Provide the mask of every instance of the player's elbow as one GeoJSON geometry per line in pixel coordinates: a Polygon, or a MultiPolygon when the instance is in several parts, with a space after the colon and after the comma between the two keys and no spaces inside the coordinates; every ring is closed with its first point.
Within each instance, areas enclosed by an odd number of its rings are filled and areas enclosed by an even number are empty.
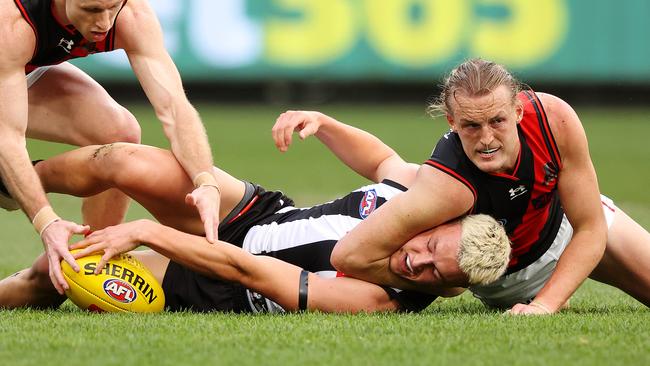
{"type": "Polygon", "coordinates": [[[331,264],[339,271],[343,271],[343,270],[348,264],[346,260],[345,250],[341,249],[341,244],[337,244],[334,248],[331,254],[330,259],[331,264]]]}
{"type": "Polygon", "coordinates": [[[339,245],[341,243],[337,244],[332,252],[330,259],[332,265],[340,272],[350,275],[356,274],[360,268],[363,268],[363,262],[361,257],[350,251],[346,249],[344,245],[339,245]]]}

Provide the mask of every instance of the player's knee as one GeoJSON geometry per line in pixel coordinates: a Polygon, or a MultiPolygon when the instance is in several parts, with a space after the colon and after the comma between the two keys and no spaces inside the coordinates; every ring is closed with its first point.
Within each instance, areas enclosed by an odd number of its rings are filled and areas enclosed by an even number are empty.
{"type": "Polygon", "coordinates": [[[108,144],[116,142],[121,142],[140,143],[141,139],[141,128],[135,116],[125,108],[118,105],[114,105],[101,112],[102,123],[102,130],[89,139],[88,145],[100,144],[108,144]]]}
{"type": "Polygon", "coordinates": [[[112,169],[120,169],[128,163],[129,156],[132,155],[139,145],[128,143],[117,142],[108,144],[93,146],[91,158],[91,163],[96,166],[97,166],[103,170],[112,169]]]}
{"type": "Polygon", "coordinates": [[[139,152],[143,149],[142,145],[122,142],[95,146],[90,158],[90,165],[94,170],[95,174],[104,180],[116,183],[119,177],[130,176],[132,171],[139,166],[138,162],[141,155],[139,152]]]}
{"type": "Polygon", "coordinates": [[[44,254],[39,256],[33,264],[31,268],[28,269],[28,277],[29,281],[33,283],[39,287],[47,287],[51,286],[51,281],[49,275],[49,264],[46,256],[44,254]]]}
{"type": "Polygon", "coordinates": [[[119,142],[140,143],[141,139],[141,128],[137,120],[133,114],[123,107],[119,107],[115,113],[115,118],[112,122],[113,127],[109,130],[106,143],[119,142]]]}

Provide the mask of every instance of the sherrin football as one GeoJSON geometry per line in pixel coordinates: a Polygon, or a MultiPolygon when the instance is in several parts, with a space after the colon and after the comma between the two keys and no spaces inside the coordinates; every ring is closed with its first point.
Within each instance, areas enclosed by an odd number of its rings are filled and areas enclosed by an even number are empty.
{"type": "Polygon", "coordinates": [[[81,309],[98,312],[125,312],[140,313],[159,312],[163,310],[165,302],[164,294],[160,285],[151,272],[134,256],[127,254],[123,254],[110,260],[98,275],[93,274],[102,255],[92,255],[76,259],[81,271],[75,272],[66,261],[61,262],[63,275],[70,287],[66,292],[67,297],[81,309]]]}

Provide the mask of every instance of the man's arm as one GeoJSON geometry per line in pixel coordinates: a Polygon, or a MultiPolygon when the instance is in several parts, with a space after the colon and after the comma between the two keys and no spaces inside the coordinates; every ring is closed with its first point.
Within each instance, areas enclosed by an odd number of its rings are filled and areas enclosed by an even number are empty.
{"type": "Polygon", "coordinates": [[[28,122],[28,95],[25,74],[25,66],[31,58],[36,42],[34,32],[22,17],[13,2],[3,2],[0,6],[0,49],[4,50],[0,55],[0,145],[0,174],[7,189],[33,223],[43,242],[49,260],[51,280],[58,292],[62,293],[68,286],[61,273],[60,262],[63,257],[76,271],[78,266],[67,249],[68,241],[73,234],[84,232],[87,228],[65,220],[60,220],[51,208],[42,187],[41,183],[32,166],[26,147],[26,133],[28,122]]]}
{"type": "MultiPolygon", "coordinates": [[[[142,244],[177,262],[202,274],[241,284],[245,287],[260,293],[279,304],[286,310],[298,310],[299,279],[301,268],[274,258],[265,256],[255,256],[231,244],[221,241],[211,245],[202,237],[184,233],[175,229],[147,220],[138,220],[98,231],[73,246],[73,248],[86,248],[74,255],[80,257],[91,253],[104,252],[99,268],[110,258],[119,253],[129,251],[142,244]]],[[[398,302],[389,298],[387,292],[377,285],[350,278],[339,278],[325,279],[309,273],[307,309],[329,312],[392,311],[400,309],[398,302]]]]}
{"type": "Polygon", "coordinates": [[[331,117],[319,112],[311,111],[287,111],[279,116],[272,130],[273,138],[278,149],[283,152],[287,151],[292,142],[293,132],[297,131],[300,138],[304,139],[311,135],[315,136],[326,146],[345,164],[360,175],[374,182],[379,182],[385,178],[393,180],[405,186],[409,187],[415,177],[418,166],[404,161],[395,151],[373,135],[365,131],[338,121],[331,117]]]}
{"type": "Polygon", "coordinates": [[[589,155],[587,139],[579,118],[570,106],[560,99],[550,95],[541,94],[540,98],[544,104],[561,156],[563,165],[558,178],[558,191],[562,205],[574,231],[571,240],[559,260],[556,269],[546,284],[537,295],[533,306],[520,304],[512,308],[512,313],[541,313],[558,311],[597,265],[606,249],[607,229],[600,198],[596,174],[589,155]]]}
{"type": "Polygon", "coordinates": [[[408,191],[395,197],[381,206],[349,232],[338,242],[332,253],[331,261],[336,268],[347,275],[367,281],[399,288],[427,291],[396,275],[389,270],[388,263],[389,257],[403,245],[407,240],[424,231],[467,213],[473,205],[473,195],[467,187],[448,175],[426,164],[419,168],[415,181],[408,191]]]}
{"type": "Polygon", "coordinates": [[[204,127],[196,110],[190,103],[185,95],[179,73],[173,61],[164,46],[162,32],[154,12],[146,1],[132,1],[127,3],[117,19],[116,24],[117,33],[116,46],[125,50],[135,74],[141,84],[157,115],[170,142],[171,150],[197,187],[187,198],[188,203],[196,205],[204,224],[208,240],[212,242],[216,238],[219,221],[219,190],[212,170],[213,162],[210,148],[204,127]]]}

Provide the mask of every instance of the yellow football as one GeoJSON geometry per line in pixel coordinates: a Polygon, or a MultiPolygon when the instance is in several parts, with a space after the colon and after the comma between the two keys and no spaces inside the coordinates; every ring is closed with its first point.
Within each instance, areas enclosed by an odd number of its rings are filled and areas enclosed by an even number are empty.
{"type": "Polygon", "coordinates": [[[98,312],[129,312],[138,313],[159,312],[163,310],[165,302],[165,298],[162,288],[151,272],[134,256],[127,254],[123,254],[110,260],[98,275],[93,274],[102,255],[93,255],[76,259],[81,271],[75,272],[66,261],[61,262],[63,275],[70,287],[66,292],[67,297],[81,309],[98,312]]]}

